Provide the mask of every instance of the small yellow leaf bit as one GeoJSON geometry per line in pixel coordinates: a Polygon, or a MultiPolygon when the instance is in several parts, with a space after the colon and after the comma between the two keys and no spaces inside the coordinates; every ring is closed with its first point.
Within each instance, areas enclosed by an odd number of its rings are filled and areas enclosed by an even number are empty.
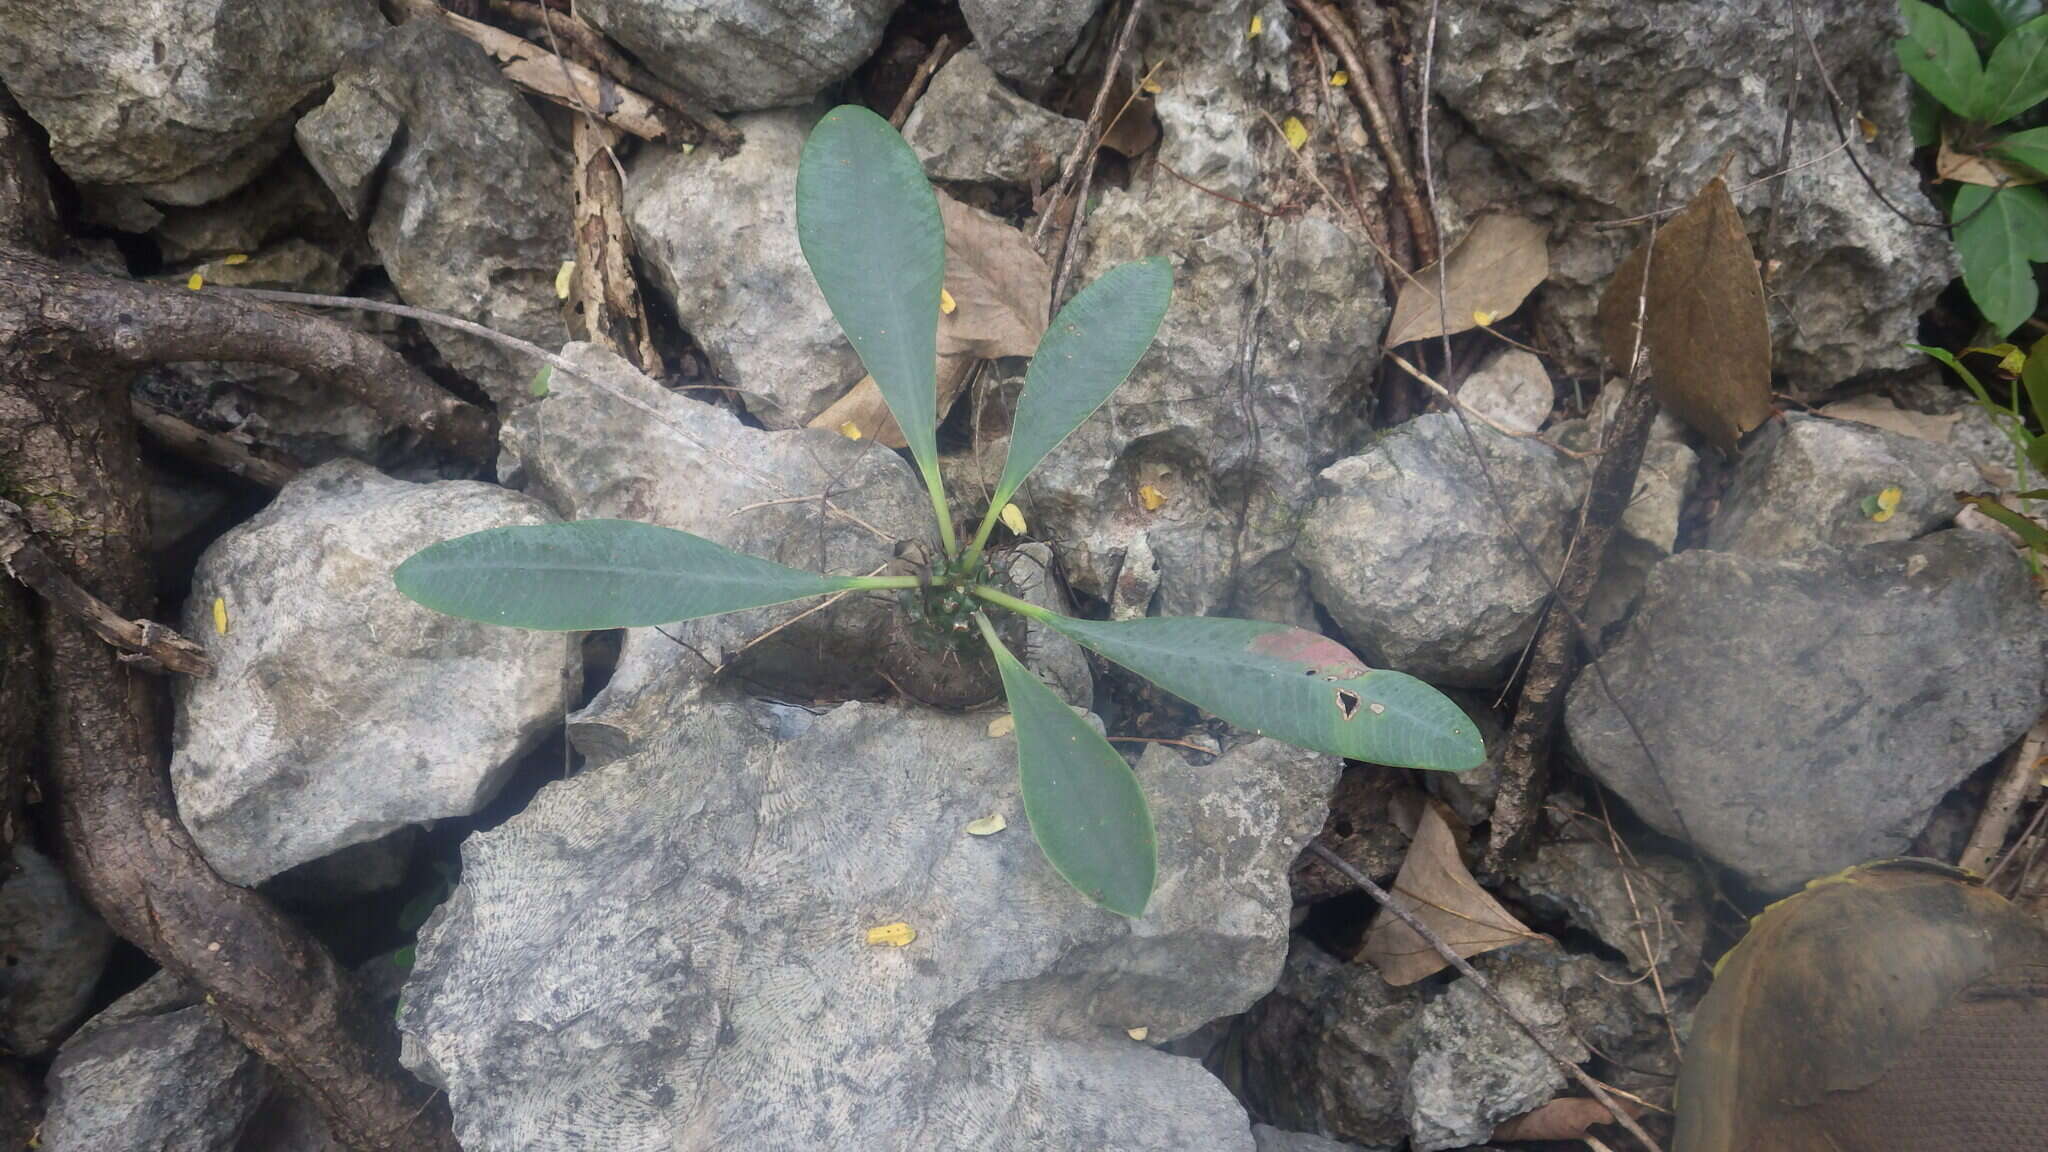
{"type": "Polygon", "coordinates": [[[1013,733],[1015,729],[1014,715],[1006,713],[997,717],[988,724],[987,731],[988,736],[993,739],[1000,739],[1013,733]]]}
{"type": "Polygon", "coordinates": [[[1282,123],[1282,129],[1289,148],[1294,151],[1299,151],[1305,144],[1309,135],[1308,129],[1300,119],[1294,116],[1288,116],[1282,123]]]}
{"type": "Polygon", "coordinates": [[[971,836],[982,837],[991,836],[1008,828],[1006,818],[1000,813],[993,813],[988,816],[972,821],[966,825],[965,831],[971,836]]]}
{"type": "Polygon", "coordinates": [[[841,435],[848,439],[857,441],[863,438],[864,433],[857,423],[850,420],[841,424],[838,429],[841,435]]]}
{"type": "Polygon", "coordinates": [[[942,287],[940,297],[940,310],[943,315],[952,315],[957,310],[957,303],[948,291],[942,287]]]}
{"type": "Polygon", "coordinates": [[[1006,503],[999,516],[1001,523],[1014,534],[1023,535],[1027,530],[1027,523],[1023,514],[1015,503],[1006,503]]]}
{"type": "Polygon", "coordinates": [[[1263,21],[1261,15],[1255,13],[1250,20],[1247,38],[1257,38],[1263,34],[1263,21]]]}
{"type": "Polygon", "coordinates": [[[224,597],[216,597],[212,604],[212,613],[213,621],[217,634],[226,635],[229,630],[229,624],[227,606],[224,597]]]}
{"type": "Polygon", "coordinates": [[[190,275],[186,283],[188,290],[194,291],[198,291],[202,289],[204,282],[204,277],[200,271],[195,270],[190,275]]]}
{"type": "Polygon", "coordinates": [[[1150,483],[1140,484],[1137,494],[1144,509],[1149,512],[1156,512],[1168,501],[1165,493],[1150,483]]]}
{"type": "Polygon", "coordinates": [[[916,931],[906,922],[898,921],[866,929],[865,940],[868,945],[898,948],[907,946],[916,939],[916,931]]]}

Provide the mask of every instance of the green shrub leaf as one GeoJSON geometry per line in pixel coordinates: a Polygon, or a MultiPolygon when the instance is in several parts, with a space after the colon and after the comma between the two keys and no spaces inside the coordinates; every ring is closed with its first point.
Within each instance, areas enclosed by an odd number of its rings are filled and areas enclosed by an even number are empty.
{"type": "Polygon", "coordinates": [[[403,561],[392,574],[400,593],[428,608],[461,618],[535,630],[572,631],[648,626],[781,603],[845,590],[857,581],[796,570],[730,550],[693,534],[635,521],[589,520],[568,523],[488,529],[434,544],[403,561]]]}
{"type": "Polygon", "coordinates": [[[1919,0],[1901,0],[1901,11],[1907,27],[1907,35],[1894,43],[1902,69],[1947,108],[1961,116],[1976,117],[1983,78],[1983,65],[1968,32],[1948,14],[1919,0]]]}
{"type": "Polygon", "coordinates": [[[1157,853],[1154,826],[1141,787],[1130,767],[1101,735],[1008,651],[984,616],[976,618],[995,657],[1015,725],[1022,796],[1031,831],[1045,856],[1062,878],[1091,900],[1113,912],[1130,917],[1142,916],[1155,883],[1157,853]]]}
{"type": "Polygon", "coordinates": [[[2021,374],[2021,380],[2034,415],[2038,421],[2048,421],[2048,335],[2032,344],[2021,374]]]}
{"type": "Polygon", "coordinates": [[[1959,190],[1951,210],[1956,246],[1961,260],[1964,283],[1972,299],[2001,340],[2032,315],[2039,301],[2031,263],[2048,259],[2048,197],[2038,185],[1995,189],[1969,184],[1959,190]]]}
{"type": "Polygon", "coordinates": [[[1990,518],[2012,530],[2019,535],[2029,549],[2048,557],[2048,528],[2030,518],[2008,508],[1992,497],[1977,495],[1964,495],[1961,500],[1965,503],[1973,505],[1990,518]]]}
{"type": "Polygon", "coordinates": [[[1172,294],[1172,273],[1163,260],[1117,265],[1074,296],[1056,315],[1034,353],[1015,415],[1006,462],[992,502],[998,507],[1007,502],[1031,471],[1074,430],[1087,420],[1129,375],[1153,341],[1166,312],[1172,294]]]}
{"type": "Polygon", "coordinates": [[[1088,621],[1053,615],[1038,618],[1099,654],[1232,724],[1324,753],[1399,767],[1462,772],[1483,763],[1486,753],[1476,726],[1452,701],[1422,681],[1398,672],[1367,668],[1346,647],[1316,633],[1273,623],[1223,618],[1143,618],[1124,621],[1088,621]]]}
{"type": "Polygon", "coordinates": [[[935,195],[914,153],[885,119],[864,108],[846,104],[830,111],[818,122],[803,148],[796,187],[796,214],[800,247],[832,312],[872,376],[922,472],[936,477],[936,337],[944,268],[944,233],[935,195]]]}
{"type": "Polygon", "coordinates": [[[2041,13],[2041,0],[1951,0],[1948,6],[1952,15],[1987,44],[1995,46],[2013,29],[2041,13]]]}
{"type": "Polygon", "coordinates": [[[2048,175],[2048,128],[2036,128],[2010,134],[1989,147],[1989,151],[2000,158],[2008,160],[2032,171],[2048,175]]]}
{"type": "Polygon", "coordinates": [[[2048,17],[2038,17],[2014,29],[1998,43],[1985,67],[1979,98],[1979,118],[1993,124],[2009,120],[2048,98],[2048,17]]]}

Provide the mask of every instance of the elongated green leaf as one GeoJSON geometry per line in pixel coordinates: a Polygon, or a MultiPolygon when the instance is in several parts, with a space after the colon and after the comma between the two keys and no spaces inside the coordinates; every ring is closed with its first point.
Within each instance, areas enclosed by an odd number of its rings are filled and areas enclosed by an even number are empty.
{"type": "Polygon", "coordinates": [[[1989,151],[1996,156],[2038,173],[2048,175],[2048,128],[2035,128],[2010,134],[1989,147],[1989,151]]]}
{"type": "Polygon", "coordinates": [[[2021,380],[2034,415],[2040,421],[2048,422],[2048,337],[2043,337],[2031,346],[2021,373],[2021,380]]]}
{"type": "Polygon", "coordinates": [[[2019,535],[2030,549],[2043,555],[2048,555],[2048,528],[2023,515],[2008,508],[1992,497],[1965,494],[1961,497],[1964,502],[1975,506],[1987,516],[2012,530],[2019,535]]]}
{"type": "Polygon", "coordinates": [[[1983,78],[1982,62],[1968,32],[1948,14],[1919,0],[1900,0],[1908,34],[1894,44],[1902,69],[1947,108],[1961,116],[1976,117],[1983,78]]]}
{"type": "Polygon", "coordinates": [[[1081,893],[1110,911],[1131,917],[1142,916],[1155,882],[1157,853],[1154,825],[1141,788],[1131,768],[1106,740],[1008,651],[984,616],[976,618],[995,657],[1015,725],[1022,795],[1033,836],[1058,874],[1081,893]]]}
{"type": "Polygon", "coordinates": [[[1979,96],[1979,117],[1988,123],[2000,123],[2024,112],[2048,97],[2048,17],[2039,17],[2015,28],[1997,44],[1986,64],[1979,96]]]}
{"type": "Polygon", "coordinates": [[[431,545],[399,564],[392,577],[401,593],[430,609],[462,618],[535,630],[576,631],[653,625],[776,604],[840,591],[854,585],[852,580],[800,571],[736,552],[689,533],[630,520],[588,520],[568,523],[488,529],[431,545]]]}
{"type": "Polygon", "coordinates": [[[1950,213],[1967,292],[2001,339],[2032,315],[2039,301],[2031,263],[2048,259],[2048,196],[2037,185],[1995,189],[1967,184],[1958,192],[1950,213]]]}
{"type": "Polygon", "coordinates": [[[998,507],[1007,501],[1038,463],[1093,414],[1126,379],[1151,344],[1169,306],[1172,290],[1172,271],[1162,260],[1118,265],[1086,287],[1058,312],[1035,351],[1016,412],[1006,463],[993,500],[998,507]]]}
{"type": "Polygon", "coordinates": [[[1484,762],[1486,753],[1476,725],[1440,692],[1409,675],[1367,668],[1347,648],[1319,634],[1274,623],[1222,618],[1142,618],[1117,622],[1052,617],[1040,619],[1083,645],[1232,724],[1324,753],[1399,767],[1463,772],[1484,762]]]}
{"type": "Polygon", "coordinates": [[[2041,13],[2041,0],[1950,0],[1948,7],[1953,16],[1987,44],[1994,46],[2002,40],[2008,32],[2041,13]]]}
{"type": "Polygon", "coordinates": [[[864,108],[847,104],[830,110],[817,124],[803,148],[795,193],[800,248],[834,315],[874,379],[920,469],[936,474],[936,339],[944,265],[944,235],[936,197],[914,153],[885,119],[864,108]]]}

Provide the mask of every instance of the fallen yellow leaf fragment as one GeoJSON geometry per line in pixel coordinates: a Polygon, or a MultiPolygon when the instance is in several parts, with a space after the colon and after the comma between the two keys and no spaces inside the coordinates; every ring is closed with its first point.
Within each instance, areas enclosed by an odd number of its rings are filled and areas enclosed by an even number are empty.
{"type": "Polygon", "coordinates": [[[554,285],[555,293],[559,299],[568,299],[570,292],[571,282],[576,263],[572,260],[564,260],[558,270],[554,285]]]}
{"type": "Polygon", "coordinates": [[[1150,483],[1140,484],[1137,494],[1144,509],[1149,512],[1156,512],[1168,501],[1165,493],[1150,483]]]}
{"type": "Polygon", "coordinates": [[[1142,79],[1139,85],[1140,90],[1148,94],[1158,94],[1163,92],[1163,86],[1148,73],[1146,77],[1142,79]]]}
{"type": "Polygon", "coordinates": [[[917,932],[905,922],[899,921],[869,928],[866,932],[865,937],[867,945],[900,948],[914,942],[917,932]]]}
{"type": "Polygon", "coordinates": [[[189,277],[186,284],[187,288],[192,291],[199,291],[203,287],[204,281],[203,274],[199,271],[195,270],[189,277]]]}
{"type": "Polygon", "coordinates": [[[1879,133],[1879,126],[1867,116],[1858,115],[1857,120],[1858,128],[1860,133],[1866,141],[1875,141],[1879,133]]]}
{"type": "Polygon", "coordinates": [[[227,266],[235,266],[247,263],[251,257],[246,253],[235,253],[227,255],[223,258],[222,263],[227,266]]]}
{"type": "Polygon", "coordinates": [[[965,831],[971,836],[984,837],[996,834],[1008,828],[1006,819],[1001,813],[994,813],[988,816],[972,821],[966,825],[965,831]]]}
{"type": "Polygon", "coordinates": [[[1250,20],[1247,36],[1251,38],[1256,38],[1263,34],[1263,20],[1259,14],[1254,14],[1250,20]]]}
{"type": "Polygon", "coordinates": [[[988,736],[993,739],[998,739],[1012,734],[1016,728],[1013,714],[1005,713],[990,722],[987,729],[988,736]]]}
{"type": "Polygon", "coordinates": [[[217,596],[212,602],[212,614],[214,624],[217,634],[226,635],[229,630],[228,614],[225,599],[217,596]]]}
{"type": "Polygon", "coordinates": [[[1345,87],[1349,82],[1349,73],[1343,70],[1337,70],[1330,75],[1329,82],[1330,86],[1335,87],[1345,87]]]}
{"type": "Polygon", "coordinates": [[[1149,1037],[1149,1028],[1142,1026],[1125,1029],[1127,1035],[1134,1041],[1143,1042],[1149,1037]]]}
{"type": "Polygon", "coordinates": [[[1882,490],[1867,502],[1867,511],[1871,520],[1878,523],[1888,522],[1894,516],[1903,496],[1902,489],[1898,486],[1891,486],[1882,490]]]}
{"type": "Polygon", "coordinates": [[[841,435],[848,439],[857,441],[863,438],[864,433],[857,423],[849,420],[841,424],[838,429],[841,435]]]}
{"type": "Polygon", "coordinates": [[[1285,138],[1290,150],[1299,151],[1305,144],[1309,136],[1308,129],[1298,117],[1289,116],[1282,122],[1282,127],[1285,138]]]}
{"type": "Polygon", "coordinates": [[[940,310],[943,315],[952,315],[957,310],[957,304],[951,293],[942,287],[940,298],[940,310]]]}
{"type": "Polygon", "coordinates": [[[1483,327],[1491,326],[1495,318],[1492,312],[1484,310],[1475,310],[1472,314],[1472,318],[1476,326],[1483,327]]]}
{"type": "Polygon", "coordinates": [[[999,517],[1002,524],[1013,533],[1021,535],[1027,531],[1027,524],[1024,516],[1015,503],[1007,503],[1002,510],[999,517]]]}

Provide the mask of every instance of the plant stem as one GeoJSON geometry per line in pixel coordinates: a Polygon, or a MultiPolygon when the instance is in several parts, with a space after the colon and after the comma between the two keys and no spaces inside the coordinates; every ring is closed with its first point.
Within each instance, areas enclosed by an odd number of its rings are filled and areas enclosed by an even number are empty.
{"type": "Polygon", "coordinates": [[[850,577],[846,579],[846,588],[856,590],[880,590],[917,588],[923,584],[923,579],[913,575],[897,575],[895,576],[872,576],[850,577]]]}
{"type": "Polygon", "coordinates": [[[959,547],[943,485],[935,466],[927,466],[919,462],[937,521],[945,554],[950,560],[959,554],[959,547]]]}
{"type": "Polygon", "coordinates": [[[1000,499],[992,500],[973,538],[961,559],[960,572],[973,574],[980,560],[982,553],[1002,510],[1008,503],[1008,494],[998,493],[1000,499]]]}
{"type": "Polygon", "coordinates": [[[986,585],[975,584],[969,590],[975,596],[988,602],[1008,609],[1032,619],[1047,622],[1059,618],[1059,614],[986,585]]]}

